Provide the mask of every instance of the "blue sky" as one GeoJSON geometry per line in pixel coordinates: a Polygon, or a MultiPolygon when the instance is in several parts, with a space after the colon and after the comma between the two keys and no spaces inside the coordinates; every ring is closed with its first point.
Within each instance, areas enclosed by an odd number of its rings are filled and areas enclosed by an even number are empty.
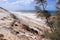
{"type": "MultiPolygon", "coordinates": [[[[34,2],[34,0],[0,0],[0,7],[2,7],[9,10],[35,10],[34,6],[36,5],[34,2]]],[[[47,0],[48,4],[46,8],[48,10],[55,10],[55,4],[56,0],[47,0]]]]}

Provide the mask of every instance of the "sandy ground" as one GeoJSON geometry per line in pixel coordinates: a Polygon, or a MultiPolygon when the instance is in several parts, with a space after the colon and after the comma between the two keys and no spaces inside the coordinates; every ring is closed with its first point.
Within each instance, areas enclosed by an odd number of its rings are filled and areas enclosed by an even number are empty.
{"type": "Polygon", "coordinates": [[[14,16],[8,13],[0,13],[0,40],[41,40],[41,36],[39,36],[39,34],[36,32],[36,30],[33,30],[33,29],[28,28],[29,27],[23,24],[23,23],[20,23],[20,21],[17,18],[14,18],[14,16]],[[26,28],[27,27],[27,28],[26,28]]]}
{"type": "MultiPolygon", "coordinates": [[[[4,9],[2,8],[0,8],[0,40],[46,40],[43,32],[38,29],[40,29],[34,26],[37,26],[38,25],[39,27],[43,29],[41,26],[43,24],[44,27],[46,21],[44,18],[42,19],[41,18],[36,18],[36,15],[31,13],[26,13],[26,14],[21,12],[11,12],[11,13],[4,9]],[[27,24],[27,25],[24,25],[27,24]],[[13,15],[13,14],[15,14],[13,15]],[[30,20],[30,19],[32,19],[30,20]],[[41,32],[39,33],[39,32],[41,32]],[[22,19],[21,18],[22,18],[22,19]],[[39,25],[38,24],[39,24],[39,25]],[[29,25],[29,26],[28,25],[29,25]],[[39,30],[39,31],[38,31],[39,30]]],[[[48,27],[47,27],[48,28],[48,27]]]]}
{"type": "Polygon", "coordinates": [[[29,25],[33,27],[33,26],[36,27],[40,28],[42,30],[46,30],[50,32],[51,32],[51,31],[50,27],[46,24],[46,19],[43,17],[37,18],[36,13],[30,13],[18,12],[10,12],[13,14],[18,18],[20,18],[18,19],[26,25],[29,25]]]}

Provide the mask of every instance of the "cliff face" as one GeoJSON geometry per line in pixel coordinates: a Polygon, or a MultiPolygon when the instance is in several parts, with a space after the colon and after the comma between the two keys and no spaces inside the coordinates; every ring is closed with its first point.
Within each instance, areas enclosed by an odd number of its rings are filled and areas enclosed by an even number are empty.
{"type": "Polygon", "coordinates": [[[31,28],[26,25],[22,22],[20,21],[22,20],[20,20],[15,16],[14,15],[9,13],[9,12],[2,8],[0,8],[0,40],[40,40],[44,39],[44,36],[42,32],[40,30],[41,34],[40,32],[39,34],[37,30],[34,30],[34,28],[31,28]]]}

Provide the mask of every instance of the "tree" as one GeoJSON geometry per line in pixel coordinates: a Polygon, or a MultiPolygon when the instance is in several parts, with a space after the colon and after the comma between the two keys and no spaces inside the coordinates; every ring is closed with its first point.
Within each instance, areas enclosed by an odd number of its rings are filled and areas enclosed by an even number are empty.
{"type": "MultiPolygon", "coordinates": [[[[60,17],[57,17],[57,15],[53,24],[51,25],[53,25],[52,28],[54,26],[55,29],[53,29],[52,33],[50,33],[46,32],[45,34],[46,38],[48,38],[52,40],[60,40],[60,17]]],[[[53,20],[52,19],[52,21],[53,21],[53,20]]]]}
{"type": "Polygon", "coordinates": [[[36,12],[38,13],[42,12],[41,11],[39,6],[35,6],[36,12]]]}
{"type": "MultiPolygon", "coordinates": [[[[45,9],[47,5],[47,1],[46,0],[35,0],[37,4],[37,6],[35,6],[35,9],[36,9],[37,13],[42,13],[44,17],[46,17],[47,20],[47,22],[45,23],[50,24],[48,23],[48,18],[52,15],[48,12],[48,10],[45,9]],[[41,8],[43,8],[43,10],[41,8]],[[41,6],[43,6],[41,7],[41,6]]],[[[38,18],[40,16],[40,14],[37,15],[38,18]]]]}
{"type": "Polygon", "coordinates": [[[54,26],[53,32],[51,33],[47,33],[46,31],[46,34],[45,34],[47,38],[50,38],[52,40],[60,40],[60,0],[57,1],[56,9],[57,9],[55,14],[55,18],[51,21],[53,22],[52,27],[54,26]]]}
{"type": "Polygon", "coordinates": [[[57,0],[56,9],[57,10],[55,15],[58,16],[60,16],[60,0],[57,0]]]}
{"type": "Polygon", "coordinates": [[[43,10],[42,12],[45,17],[46,17],[47,21],[46,23],[49,25],[49,24],[48,20],[51,15],[47,10],[43,10]]]}
{"type": "Polygon", "coordinates": [[[36,2],[36,4],[39,4],[37,5],[41,7],[41,5],[44,11],[46,9],[44,8],[48,5],[47,4],[46,0],[35,0],[36,2]]]}
{"type": "Polygon", "coordinates": [[[46,19],[50,17],[51,16],[49,12],[47,10],[43,10],[42,12],[43,14],[46,18],[46,19]]]}

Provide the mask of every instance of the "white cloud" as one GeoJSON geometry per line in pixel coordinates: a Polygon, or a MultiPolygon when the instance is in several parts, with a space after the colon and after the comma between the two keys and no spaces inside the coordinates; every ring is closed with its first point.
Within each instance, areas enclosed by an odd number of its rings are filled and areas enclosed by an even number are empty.
{"type": "Polygon", "coordinates": [[[7,4],[8,2],[8,0],[0,0],[0,3],[3,4],[7,4]]]}
{"type": "Polygon", "coordinates": [[[9,3],[11,2],[7,2],[10,0],[0,0],[0,6],[7,9],[13,9],[11,10],[16,9],[17,9],[20,4],[26,6],[32,3],[34,0],[17,0],[13,2],[9,3]]]}
{"type": "Polygon", "coordinates": [[[35,0],[16,0],[18,1],[11,3],[14,4],[30,4],[35,0]]]}
{"type": "Polygon", "coordinates": [[[21,4],[27,4],[27,5],[32,3],[34,0],[17,0],[11,3],[8,2],[8,0],[0,0],[0,4],[2,5],[2,4],[6,5],[4,4],[10,4],[8,5],[12,4],[10,5],[21,4]]]}

